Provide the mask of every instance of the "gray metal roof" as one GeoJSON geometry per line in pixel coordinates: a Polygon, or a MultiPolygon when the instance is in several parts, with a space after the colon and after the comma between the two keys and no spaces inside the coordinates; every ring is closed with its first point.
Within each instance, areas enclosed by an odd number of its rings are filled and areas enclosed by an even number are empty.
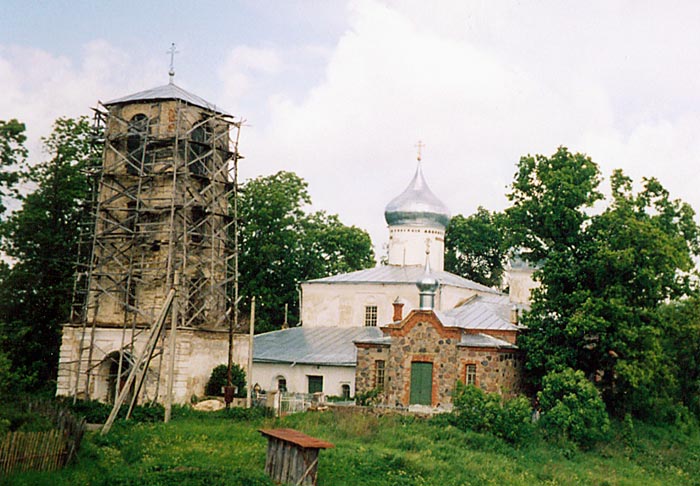
{"type": "Polygon", "coordinates": [[[350,327],[346,328],[332,327],[297,327],[294,328],[266,333],[255,336],[254,343],[253,361],[257,363],[290,363],[319,365],[356,366],[356,349],[352,341],[357,340],[379,338],[384,335],[378,327],[350,327]]]}
{"type": "Polygon", "coordinates": [[[208,102],[200,97],[189,92],[172,83],[161,86],[119,98],[104,103],[105,106],[152,100],[181,100],[189,104],[203,108],[224,115],[229,115],[228,113],[218,108],[213,104],[208,102]]]}
{"type": "MultiPolygon", "coordinates": [[[[373,268],[312,280],[305,282],[310,284],[321,283],[379,284],[415,284],[424,277],[425,266],[419,265],[403,266],[399,265],[386,265],[373,268]]],[[[499,291],[445,271],[431,270],[430,275],[438,280],[439,284],[479,291],[498,295],[502,295],[499,291]]]]}
{"type": "Polygon", "coordinates": [[[421,226],[425,225],[432,226],[438,225],[443,228],[447,227],[450,217],[449,209],[430,189],[425,180],[419,163],[415,175],[406,189],[386,206],[385,215],[386,222],[391,226],[421,226]]]}
{"type": "Polygon", "coordinates": [[[478,334],[464,334],[458,346],[471,347],[492,347],[499,348],[518,349],[516,345],[510,343],[504,340],[499,339],[489,335],[480,333],[478,334]]]}
{"type": "Polygon", "coordinates": [[[518,331],[523,327],[510,323],[510,314],[512,305],[509,300],[508,295],[476,295],[460,306],[455,308],[444,311],[435,311],[442,324],[448,327],[457,327],[465,329],[484,330],[518,331]]]}

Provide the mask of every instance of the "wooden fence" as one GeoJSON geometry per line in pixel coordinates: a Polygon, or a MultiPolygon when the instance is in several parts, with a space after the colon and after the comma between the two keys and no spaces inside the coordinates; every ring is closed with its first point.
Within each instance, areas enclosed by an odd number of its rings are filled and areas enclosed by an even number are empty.
{"type": "Polygon", "coordinates": [[[63,467],[77,454],[85,429],[85,421],[76,419],[69,413],[63,410],[54,410],[49,412],[58,428],[46,431],[32,432],[15,431],[7,433],[4,438],[0,438],[0,475],[29,470],[53,470],[63,467]]]}

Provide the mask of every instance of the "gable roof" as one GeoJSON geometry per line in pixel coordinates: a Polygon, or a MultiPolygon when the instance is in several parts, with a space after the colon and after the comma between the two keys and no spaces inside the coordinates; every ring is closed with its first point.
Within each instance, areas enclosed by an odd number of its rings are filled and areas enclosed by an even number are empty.
{"type": "Polygon", "coordinates": [[[254,337],[253,362],[258,363],[278,363],[347,366],[356,366],[356,349],[352,341],[357,340],[379,338],[384,335],[378,327],[349,327],[345,328],[333,327],[297,327],[293,328],[261,334],[254,337]]]}
{"type": "MultiPolygon", "coordinates": [[[[306,281],[305,284],[331,284],[335,283],[356,284],[414,284],[424,277],[425,267],[421,265],[402,266],[398,265],[384,265],[373,268],[306,281]]],[[[459,276],[446,271],[432,270],[430,275],[443,285],[469,289],[491,294],[502,295],[499,291],[459,276]]]]}
{"type": "Polygon", "coordinates": [[[504,340],[482,333],[476,334],[467,334],[463,335],[461,341],[456,345],[464,347],[478,347],[495,348],[518,349],[517,346],[504,340]]]}
{"type": "Polygon", "coordinates": [[[106,106],[153,100],[181,100],[191,105],[206,109],[213,112],[225,115],[229,115],[228,113],[218,108],[213,104],[194,94],[187,91],[172,83],[157,87],[115,99],[103,104],[106,106]]]}
{"type": "Polygon", "coordinates": [[[511,305],[508,295],[477,295],[471,298],[461,305],[455,308],[443,311],[434,311],[443,325],[447,327],[456,327],[464,329],[479,330],[516,331],[523,329],[523,326],[512,324],[510,320],[511,305]]]}

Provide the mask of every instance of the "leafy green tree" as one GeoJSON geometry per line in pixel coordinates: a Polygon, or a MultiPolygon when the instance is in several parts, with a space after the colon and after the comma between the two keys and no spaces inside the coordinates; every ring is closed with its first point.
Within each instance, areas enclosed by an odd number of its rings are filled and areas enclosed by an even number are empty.
{"type": "Polygon", "coordinates": [[[541,261],[541,268],[536,274],[542,285],[534,291],[531,311],[522,320],[529,328],[519,343],[527,352],[526,366],[534,383],[538,385],[545,374],[567,368],[580,370],[597,382],[610,409],[622,415],[628,411],[640,416],[671,400],[667,385],[675,381],[664,357],[662,324],[658,320],[658,308],[664,301],[692,294],[693,256],[698,254],[698,230],[692,209],[686,204],[672,199],[655,178],[645,180],[643,190],[634,195],[631,180],[617,170],[611,178],[612,202],[602,213],[590,217],[586,209],[601,199],[598,189],[599,169],[588,157],[561,148],[550,158],[540,156],[522,158],[509,199],[515,204],[506,210],[510,220],[511,241],[525,249],[524,255],[532,261],[541,261]]]}
{"type": "Polygon", "coordinates": [[[304,280],[371,267],[374,263],[371,240],[364,230],[343,225],[336,215],[329,215],[322,211],[309,214],[304,209],[311,204],[306,182],[294,173],[282,171],[272,175],[252,179],[242,186],[238,203],[240,223],[240,245],[241,253],[239,267],[243,311],[247,313],[250,297],[256,296],[256,332],[263,332],[280,328],[284,319],[284,305],[289,304],[289,316],[298,316],[298,284],[304,280]]]}
{"type": "Polygon", "coordinates": [[[663,346],[666,356],[666,363],[675,379],[675,388],[673,382],[664,384],[667,388],[671,388],[679,402],[700,418],[700,338],[700,297],[694,295],[692,298],[667,303],[659,309],[659,322],[663,325],[662,340],[663,346]]]}
{"type": "Polygon", "coordinates": [[[561,438],[572,441],[584,447],[589,447],[597,442],[607,438],[610,431],[610,422],[602,399],[598,391],[592,383],[587,380],[583,372],[567,368],[560,372],[552,372],[544,377],[542,389],[538,394],[538,399],[542,414],[540,424],[545,433],[552,438],[561,438]]]}
{"type": "Polygon", "coordinates": [[[24,133],[26,128],[24,124],[15,119],[7,121],[0,120],[0,214],[2,214],[6,209],[3,201],[8,195],[11,188],[18,182],[19,178],[17,170],[19,165],[23,164],[27,156],[27,150],[24,145],[26,138],[24,133]]]}
{"type": "MultiPolygon", "coordinates": [[[[211,396],[223,396],[223,387],[227,385],[227,372],[228,368],[226,364],[216,366],[213,370],[205,388],[206,395],[211,396]]],[[[237,388],[235,396],[240,398],[245,397],[247,393],[246,388],[246,374],[245,370],[235,363],[232,363],[232,377],[231,384],[237,388]]]]}
{"type": "Polygon", "coordinates": [[[61,118],[55,122],[53,133],[43,141],[46,151],[52,155],[52,159],[32,167],[24,166],[20,179],[36,186],[36,190],[22,198],[22,207],[8,218],[2,229],[2,250],[16,261],[5,274],[0,286],[0,349],[6,353],[16,369],[21,370],[30,385],[41,385],[55,378],[60,342],[60,324],[69,317],[80,212],[80,202],[85,196],[89,186],[83,169],[98,156],[91,142],[91,131],[87,117],[76,119],[61,118]]]}
{"type": "Polygon", "coordinates": [[[445,269],[451,272],[487,286],[496,287],[501,286],[504,269],[504,262],[507,249],[503,226],[503,215],[496,213],[492,213],[480,206],[476,213],[467,217],[456,215],[451,220],[446,233],[445,242],[445,269]]]}
{"type": "Polygon", "coordinates": [[[449,420],[456,426],[464,430],[470,429],[479,432],[488,432],[509,442],[516,443],[522,442],[530,436],[533,430],[533,426],[531,422],[531,408],[528,400],[522,396],[505,398],[497,393],[488,393],[473,385],[465,385],[458,381],[453,397],[454,409],[449,420]]]}

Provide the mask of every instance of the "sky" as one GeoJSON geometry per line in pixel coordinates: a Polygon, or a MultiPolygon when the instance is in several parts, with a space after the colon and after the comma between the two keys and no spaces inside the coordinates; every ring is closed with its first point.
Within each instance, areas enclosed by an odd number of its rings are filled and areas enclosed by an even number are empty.
{"type": "Polygon", "coordinates": [[[492,211],[507,208],[506,194],[521,155],[554,153],[559,145],[589,155],[601,168],[607,188],[612,169],[620,168],[635,180],[656,176],[672,195],[700,210],[700,1],[604,1],[354,0],[123,1],[117,2],[3,0],[0,16],[0,120],[16,118],[26,123],[31,161],[45,160],[40,143],[57,117],[83,115],[102,102],[167,83],[171,42],[177,46],[175,83],[245,120],[240,141],[242,179],[294,170],[308,182],[314,209],[338,214],[343,222],[369,230],[379,258],[389,237],[383,216],[384,206],[407,186],[416,168],[416,143],[423,141],[423,171],[431,189],[447,204],[453,214],[471,215],[480,205],[492,211]]]}

